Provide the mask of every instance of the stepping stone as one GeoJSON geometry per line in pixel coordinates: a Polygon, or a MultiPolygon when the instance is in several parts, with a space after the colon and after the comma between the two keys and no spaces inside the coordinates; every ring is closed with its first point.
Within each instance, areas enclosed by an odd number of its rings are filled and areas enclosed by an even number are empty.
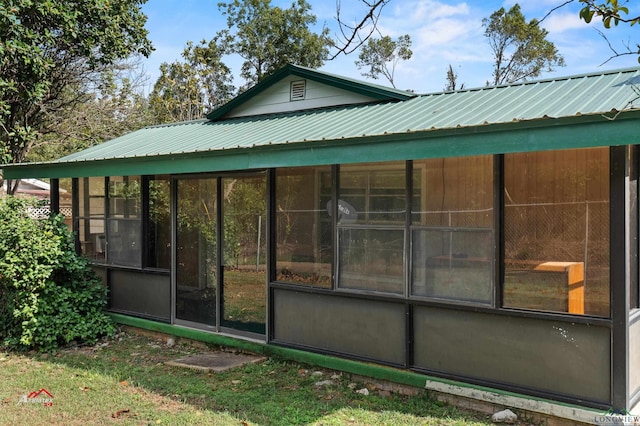
{"type": "Polygon", "coordinates": [[[266,361],[267,357],[257,355],[226,352],[207,352],[183,357],[175,360],[164,362],[167,365],[186,368],[206,372],[214,372],[219,373],[224,371],[251,363],[258,363],[266,361]]]}

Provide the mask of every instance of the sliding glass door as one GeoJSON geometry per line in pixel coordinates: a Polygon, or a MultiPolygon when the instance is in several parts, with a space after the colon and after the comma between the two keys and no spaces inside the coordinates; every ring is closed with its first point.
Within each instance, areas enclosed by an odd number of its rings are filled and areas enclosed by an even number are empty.
{"type": "Polygon", "coordinates": [[[175,320],[199,327],[234,333],[265,335],[266,316],[266,173],[250,175],[180,179],[176,180],[176,213],[175,320]]]}
{"type": "Polygon", "coordinates": [[[206,178],[204,179],[184,179],[176,181],[177,207],[176,224],[175,319],[201,324],[206,327],[216,327],[217,297],[217,225],[217,178],[206,178]]]}

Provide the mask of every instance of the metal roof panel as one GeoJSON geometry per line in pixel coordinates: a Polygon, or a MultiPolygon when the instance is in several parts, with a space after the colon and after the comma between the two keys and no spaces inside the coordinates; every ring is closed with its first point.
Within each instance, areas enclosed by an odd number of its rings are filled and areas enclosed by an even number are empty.
{"type": "Polygon", "coordinates": [[[283,144],[371,137],[381,135],[399,135],[416,131],[426,132],[458,128],[468,128],[504,123],[590,115],[605,115],[615,111],[638,109],[640,105],[640,69],[628,69],[600,73],[543,80],[518,84],[421,95],[401,101],[347,106],[278,114],[213,121],[205,119],[145,128],[62,158],[54,162],[59,164],[109,159],[171,155],[283,144]]]}

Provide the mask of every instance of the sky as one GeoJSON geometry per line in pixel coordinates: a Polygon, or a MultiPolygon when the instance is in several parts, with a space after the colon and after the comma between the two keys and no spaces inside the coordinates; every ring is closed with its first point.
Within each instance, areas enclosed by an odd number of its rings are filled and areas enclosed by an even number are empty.
{"type": "MultiPolygon", "coordinates": [[[[482,87],[492,78],[492,53],[483,32],[482,19],[502,7],[508,10],[517,1],[469,0],[465,1],[409,0],[392,0],[383,10],[378,25],[380,34],[394,38],[407,34],[411,35],[413,56],[409,61],[400,61],[395,70],[395,87],[422,93],[440,92],[445,88],[447,68],[451,65],[465,88],[482,87]]],[[[580,2],[575,1],[552,12],[541,24],[549,33],[547,38],[554,43],[566,62],[566,66],[556,68],[555,72],[542,74],[539,78],[551,78],[639,66],[637,55],[628,55],[611,59],[614,54],[609,45],[621,52],[629,46],[634,50],[640,41],[640,25],[633,27],[623,24],[608,30],[603,29],[601,20],[587,24],[579,19],[580,2]],[[601,29],[608,41],[596,30],[601,29]]],[[[151,86],[158,77],[160,63],[178,61],[187,41],[211,40],[217,31],[226,28],[226,18],[219,13],[217,6],[219,0],[148,0],[142,9],[148,18],[146,26],[155,50],[143,63],[151,86]]],[[[387,79],[374,80],[363,77],[355,64],[358,52],[327,62],[320,70],[389,87],[387,79]]],[[[332,0],[308,0],[317,19],[317,33],[324,26],[329,27],[332,37],[337,38],[339,31],[336,22],[336,2],[332,0]]],[[[544,18],[552,9],[562,4],[565,0],[519,0],[521,10],[527,20],[544,18]]],[[[359,0],[342,0],[341,15],[343,19],[355,21],[364,11],[359,0]]],[[[240,58],[228,57],[224,61],[238,75],[240,67],[240,58]]],[[[640,2],[631,0],[630,15],[640,16],[640,2]]],[[[293,0],[272,0],[271,5],[288,8],[293,0]]],[[[241,85],[243,81],[236,79],[235,86],[241,85]]]]}

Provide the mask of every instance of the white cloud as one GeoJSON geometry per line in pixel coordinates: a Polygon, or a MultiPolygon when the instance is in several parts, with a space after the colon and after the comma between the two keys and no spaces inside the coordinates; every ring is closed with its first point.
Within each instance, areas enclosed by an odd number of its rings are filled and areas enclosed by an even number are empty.
{"type": "Polygon", "coordinates": [[[542,27],[549,31],[549,33],[560,33],[572,30],[583,30],[588,25],[579,18],[578,14],[567,12],[559,13],[561,12],[555,12],[542,22],[542,27]]]}
{"type": "Polygon", "coordinates": [[[397,28],[403,28],[407,30],[429,24],[444,18],[449,18],[459,16],[468,16],[470,12],[469,6],[464,2],[456,4],[452,4],[431,0],[409,0],[407,1],[397,1],[397,3],[390,3],[394,5],[391,15],[384,17],[384,22],[386,27],[397,28]]]}

